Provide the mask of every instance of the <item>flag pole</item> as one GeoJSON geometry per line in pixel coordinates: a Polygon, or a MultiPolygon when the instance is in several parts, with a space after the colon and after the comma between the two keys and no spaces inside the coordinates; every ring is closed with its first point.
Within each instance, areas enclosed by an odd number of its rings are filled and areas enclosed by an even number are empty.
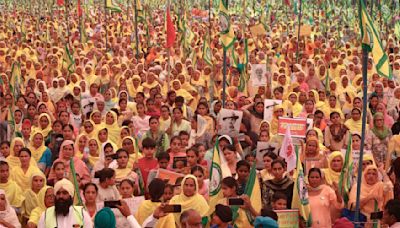
{"type": "MultiPolygon", "coordinates": [[[[226,95],[226,89],[227,71],[227,62],[226,64],[227,55],[226,50],[223,46],[223,86],[222,103],[222,107],[226,108],[225,107],[226,95]]],[[[229,0],[226,0],[226,5],[227,11],[229,8],[229,0]]],[[[222,1],[224,0],[219,0],[222,1]]]]}
{"type": "Polygon", "coordinates": [[[70,50],[70,38],[69,23],[69,0],[66,0],[65,5],[65,17],[67,29],[67,45],[70,50]]]}
{"type": "Polygon", "coordinates": [[[138,13],[137,8],[137,0],[134,0],[134,10],[135,16],[134,14],[135,30],[135,40],[136,46],[135,44],[136,48],[136,56],[135,56],[137,60],[139,57],[139,45],[138,30],[137,13],[138,13]]]}
{"type": "MultiPolygon", "coordinates": [[[[214,99],[214,69],[213,71],[214,65],[212,61],[212,63],[210,77],[209,93],[210,95],[210,108],[212,104],[214,99]]],[[[211,15],[211,11],[212,7],[211,0],[208,1],[209,7],[209,37],[208,35],[209,42],[210,47],[211,45],[212,28],[211,15]]]]}
{"type": "Polygon", "coordinates": [[[107,22],[107,3],[106,1],[108,0],[104,0],[104,7],[105,23],[104,21],[105,27],[105,52],[107,52],[108,35],[107,22]]]}
{"type": "Polygon", "coordinates": [[[300,0],[299,7],[298,24],[298,34],[296,48],[296,63],[298,63],[299,55],[299,50],[300,34],[301,21],[302,11],[302,0],[300,0]]]}
{"type": "MultiPolygon", "coordinates": [[[[167,59],[168,63],[167,70],[168,68],[167,73],[167,83],[168,93],[171,90],[170,85],[170,76],[171,70],[170,55],[171,55],[170,50],[172,48],[168,47],[167,50],[167,59]]],[[[168,0],[167,3],[167,8],[170,12],[170,0],[168,0]]]]}
{"type": "MultiPolygon", "coordinates": [[[[362,165],[364,149],[365,135],[366,128],[367,106],[367,85],[368,81],[367,76],[368,54],[368,49],[367,51],[364,47],[362,50],[362,68],[363,90],[363,100],[362,121],[362,125],[361,140],[359,160],[358,166],[357,187],[356,201],[355,218],[355,227],[359,227],[360,226],[356,223],[359,222],[360,208],[360,195],[361,191],[362,171],[362,165]]],[[[360,0],[359,3],[359,12],[360,14],[362,9],[361,2],[362,1],[367,2],[364,0],[360,0]]]]}

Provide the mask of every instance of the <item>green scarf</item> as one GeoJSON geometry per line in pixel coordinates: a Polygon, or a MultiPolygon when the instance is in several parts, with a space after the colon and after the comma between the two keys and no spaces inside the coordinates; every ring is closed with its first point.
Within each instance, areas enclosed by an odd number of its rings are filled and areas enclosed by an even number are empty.
{"type": "Polygon", "coordinates": [[[372,127],[372,132],[381,140],[385,139],[390,133],[390,130],[385,126],[384,125],[383,130],[379,130],[375,125],[373,129],[372,127]]]}

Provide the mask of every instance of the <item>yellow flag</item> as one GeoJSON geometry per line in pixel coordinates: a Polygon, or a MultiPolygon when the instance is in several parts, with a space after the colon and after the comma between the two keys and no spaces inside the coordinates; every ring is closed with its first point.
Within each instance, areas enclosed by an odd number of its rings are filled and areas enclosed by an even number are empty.
{"type": "Polygon", "coordinates": [[[215,211],[215,207],[217,204],[219,200],[223,198],[223,196],[221,188],[221,182],[223,178],[221,167],[221,163],[219,147],[219,141],[217,138],[217,141],[214,147],[212,164],[210,168],[210,172],[209,193],[209,202],[210,214],[215,211]]]}
{"type": "Polygon", "coordinates": [[[220,34],[220,38],[224,49],[228,49],[232,44],[233,46],[234,40],[235,38],[233,29],[231,25],[229,13],[228,8],[227,0],[220,0],[219,9],[219,18],[220,34]]]}
{"type": "Polygon", "coordinates": [[[392,73],[389,64],[389,60],[380,40],[379,35],[374,26],[373,20],[372,20],[367,11],[363,0],[360,0],[361,8],[359,13],[362,42],[362,48],[372,53],[373,59],[376,69],[377,73],[381,76],[389,78],[392,78],[392,73]]]}
{"type": "Polygon", "coordinates": [[[122,10],[118,5],[119,4],[114,3],[114,1],[112,0],[106,0],[106,8],[112,11],[119,12],[123,11],[122,10]]]}

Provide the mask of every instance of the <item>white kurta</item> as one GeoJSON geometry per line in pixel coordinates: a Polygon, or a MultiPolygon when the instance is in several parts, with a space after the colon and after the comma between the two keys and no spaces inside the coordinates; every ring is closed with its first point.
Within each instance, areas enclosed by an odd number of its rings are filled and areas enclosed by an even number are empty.
{"type": "MultiPolygon", "coordinates": [[[[73,227],[74,224],[77,224],[72,206],[71,206],[69,210],[69,214],[66,216],[57,216],[57,224],[58,224],[57,228],[69,228],[73,227]]],[[[93,224],[90,216],[85,209],[84,211],[83,209],[83,227],[86,228],[92,228],[93,226],[93,224]]],[[[41,216],[39,221],[38,228],[50,228],[45,226],[45,212],[43,212],[41,216]]]]}

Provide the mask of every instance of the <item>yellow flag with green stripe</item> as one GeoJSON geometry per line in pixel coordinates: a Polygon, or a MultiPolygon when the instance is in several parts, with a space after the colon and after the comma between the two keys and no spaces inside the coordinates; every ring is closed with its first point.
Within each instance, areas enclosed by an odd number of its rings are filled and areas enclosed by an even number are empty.
{"type": "Polygon", "coordinates": [[[375,29],[373,21],[367,11],[363,0],[359,0],[360,4],[359,16],[361,32],[362,42],[362,48],[372,53],[373,60],[376,68],[377,73],[381,76],[385,77],[390,78],[392,77],[392,73],[389,64],[389,60],[387,55],[382,45],[381,41],[379,37],[379,33],[375,29]]]}
{"type": "Polygon", "coordinates": [[[210,175],[209,190],[209,212],[210,214],[215,211],[215,207],[217,204],[219,200],[223,198],[223,196],[221,188],[221,182],[223,178],[221,166],[220,152],[219,149],[219,141],[218,138],[214,147],[212,163],[209,171],[210,175]]]}
{"type": "Polygon", "coordinates": [[[226,0],[220,0],[219,9],[219,16],[220,36],[221,41],[224,49],[228,49],[229,47],[233,45],[235,37],[234,32],[234,31],[231,24],[230,19],[228,8],[228,1],[226,0]]]}
{"type": "Polygon", "coordinates": [[[115,12],[121,12],[122,10],[118,4],[114,3],[114,1],[112,0],[106,0],[106,9],[108,9],[115,12]]]}

